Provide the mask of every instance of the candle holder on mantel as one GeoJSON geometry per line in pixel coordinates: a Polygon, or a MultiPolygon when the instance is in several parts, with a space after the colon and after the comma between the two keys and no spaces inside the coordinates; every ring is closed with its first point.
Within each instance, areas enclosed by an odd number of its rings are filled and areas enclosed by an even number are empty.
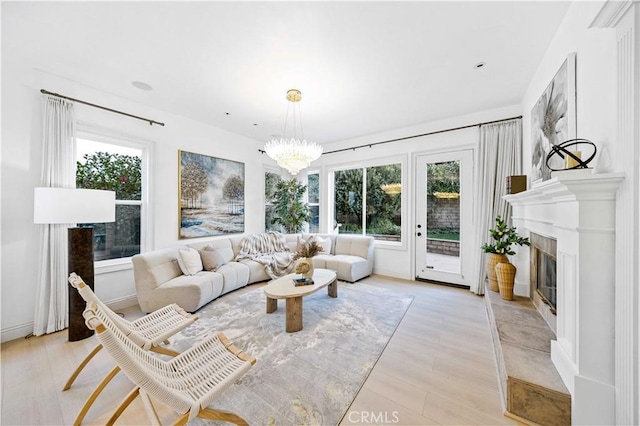
{"type": "Polygon", "coordinates": [[[597,150],[596,145],[590,140],[579,138],[568,140],[556,145],[552,146],[551,150],[547,155],[545,163],[548,169],[552,171],[570,170],[577,169],[589,169],[588,165],[595,157],[597,150]],[[555,157],[556,155],[563,159],[564,168],[554,168],[549,165],[551,159],[555,157]],[[589,156],[583,155],[584,152],[590,152],[589,156]],[[586,159],[581,158],[586,156],[586,159]]]}

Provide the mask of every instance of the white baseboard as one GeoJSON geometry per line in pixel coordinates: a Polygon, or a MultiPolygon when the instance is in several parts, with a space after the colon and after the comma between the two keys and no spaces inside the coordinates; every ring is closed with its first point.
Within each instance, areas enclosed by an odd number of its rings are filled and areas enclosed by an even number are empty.
{"type": "Polygon", "coordinates": [[[409,275],[411,274],[400,273],[399,274],[397,270],[393,269],[377,268],[374,266],[373,274],[382,275],[391,277],[396,278],[408,280],[412,280],[415,279],[409,275]]]}
{"type": "Polygon", "coordinates": [[[2,343],[20,338],[27,336],[33,332],[33,321],[29,322],[4,328],[0,330],[0,342],[2,343]]]}
{"type": "Polygon", "coordinates": [[[105,303],[109,308],[115,311],[116,310],[124,309],[133,306],[138,305],[138,301],[137,296],[134,294],[127,296],[111,300],[105,303]]]}
{"type": "MultiPolygon", "coordinates": [[[[0,329],[0,343],[2,343],[20,338],[26,337],[33,332],[33,321],[16,325],[0,329]]],[[[111,300],[105,303],[107,306],[114,311],[124,309],[138,304],[137,296],[135,294],[111,300]]]]}

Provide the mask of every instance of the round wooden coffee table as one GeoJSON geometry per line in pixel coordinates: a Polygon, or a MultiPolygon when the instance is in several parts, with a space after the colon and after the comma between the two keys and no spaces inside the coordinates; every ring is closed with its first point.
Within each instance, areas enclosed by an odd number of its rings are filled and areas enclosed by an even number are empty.
{"type": "Polygon", "coordinates": [[[337,287],[336,272],[332,270],[322,269],[315,269],[313,276],[314,285],[294,286],[293,280],[300,277],[300,274],[290,274],[274,280],[264,287],[264,291],[266,296],[266,313],[274,313],[277,309],[277,299],[286,299],[286,332],[296,332],[302,330],[303,326],[302,315],[302,298],[323,288],[328,286],[328,295],[333,298],[337,297],[337,287]]]}

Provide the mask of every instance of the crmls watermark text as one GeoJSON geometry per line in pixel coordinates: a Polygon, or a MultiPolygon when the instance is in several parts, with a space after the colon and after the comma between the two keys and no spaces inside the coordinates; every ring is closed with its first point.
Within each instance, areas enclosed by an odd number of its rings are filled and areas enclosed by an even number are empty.
{"type": "Polygon", "coordinates": [[[352,423],[375,424],[394,424],[399,423],[399,411],[393,411],[392,412],[384,411],[376,412],[372,411],[351,411],[348,415],[348,420],[352,423]]]}

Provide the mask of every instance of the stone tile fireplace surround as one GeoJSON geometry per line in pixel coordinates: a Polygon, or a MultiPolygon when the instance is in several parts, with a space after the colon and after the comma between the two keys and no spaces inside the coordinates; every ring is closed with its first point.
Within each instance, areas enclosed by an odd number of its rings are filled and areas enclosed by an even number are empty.
{"type": "MultiPolygon", "coordinates": [[[[555,173],[552,179],[537,184],[527,191],[503,197],[513,206],[512,220],[521,235],[536,234],[556,240],[557,298],[556,335],[556,339],[551,341],[551,359],[571,395],[572,403],[572,423],[615,424],[615,309],[615,196],[623,175],[618,173],[592,174],[590,170],[569,170],[555,173]]],[[[532,297],[530,279],[530,253],[521,249],[513,261],[519,269],[516,279],[516,294],[532,297]]]]}

